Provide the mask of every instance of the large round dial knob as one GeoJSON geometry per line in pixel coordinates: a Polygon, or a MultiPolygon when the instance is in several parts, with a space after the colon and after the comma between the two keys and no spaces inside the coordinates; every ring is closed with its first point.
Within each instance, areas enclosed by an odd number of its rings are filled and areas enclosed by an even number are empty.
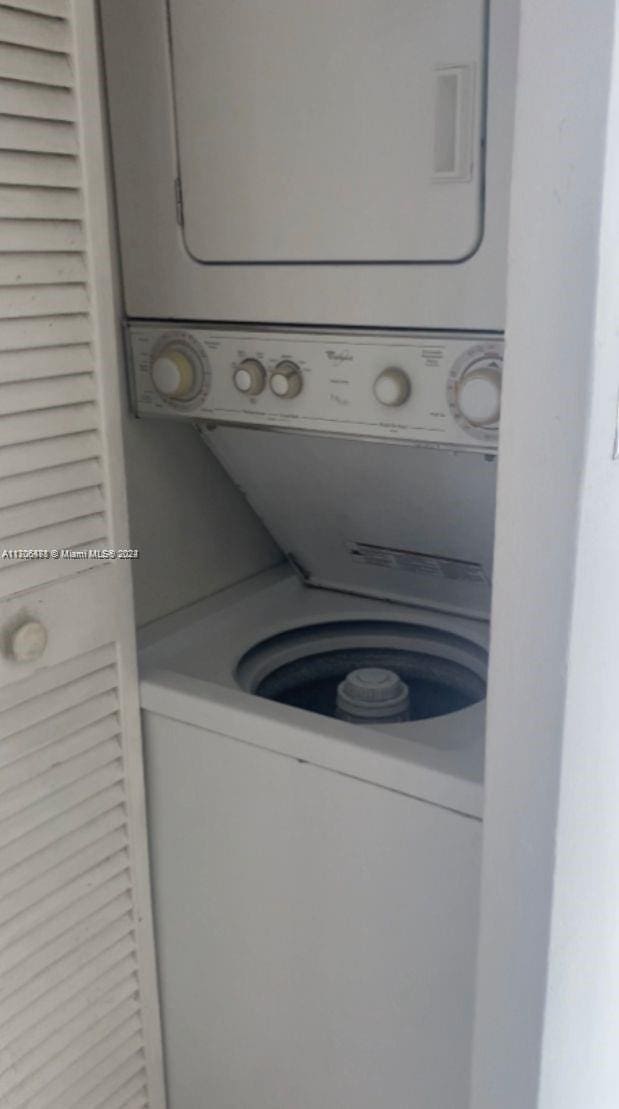
{"type": "Polygon", "coordinates": [[[196,356],[185,350],[171,346],[163,349],[157,356],[151,368],[151,377],[156,390],[163,397],[167,399],[182,400],[190,399],[199,391],[202,373],[200,365],[196,356]]]}
{"type": "Polygon", "coordinates": [[[301,391],[303,383],[302,375],[298,366],[294,363],[285,359],[277,365],[269,380],[270,387],[273,393],[277,396],[284,399],[291,399],[297,396],[301,391]]]}
{"type": "Polygon", "coordinates": [[[402,406],[409,398],[411,391],[411,383],[407,374],[402,369],[391,367],[384,370],[376,379],[373,386],[374,395],[381,405],[392,407],[402,406]]]}
{"type": "Polygon", "coordinates": [[[472,426],[485,427],[495,426],[499,421],[501,394],[501,374],[498,364],[486,363],[477,367],[473,367],[462,375],[456,386],[456,403],[461,414],[472,426]]]}
{"type": "Polygon", "coordinates": [[[237,390],[245,395],[254,396],[260,394],[263,390],[265,386],[266,374],[263,366],[257,359],[245,359],[237,368],[234,373],[234,384],[237,390]]]}

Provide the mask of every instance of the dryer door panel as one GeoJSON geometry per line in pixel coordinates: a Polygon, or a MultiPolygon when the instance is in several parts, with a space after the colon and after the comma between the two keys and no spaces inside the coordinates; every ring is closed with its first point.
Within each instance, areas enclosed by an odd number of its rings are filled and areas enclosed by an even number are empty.
{"type": "Polygon", "coordinates": [[[484,111],[485,0],[252,0],[169,0],[186,247],[196,260],[207,262],[456,262],[473,252],[479,243],[482,219],[482,126],[484,111]]]}

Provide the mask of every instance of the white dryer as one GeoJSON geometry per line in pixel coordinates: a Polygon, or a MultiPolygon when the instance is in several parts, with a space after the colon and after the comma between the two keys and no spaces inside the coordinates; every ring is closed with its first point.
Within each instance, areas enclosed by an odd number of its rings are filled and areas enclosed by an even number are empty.
{"type": "Polygon", "coordinates": [[[130,317],[498,330],[503,329],[508,201],[517,41],[518,0],[337,0],[234,0],[106,0],[101,4],[127,313],[130,317]]]}
{"type": "Polygon", "coordinates": [[[483,797],[484,718],[501,349],[493,336],[290,332],[205,327],[164,328],[141,324],[130,328],[137,410],[144,416],[199,419],[203,436],[287,553],[289,566],[268,572],[154,625],[143,637],[141,661],[151,843],[169,1090],[174,1109],[200,1109],[203,1104],[240,1109],[411,1109],[465,1109],[468,1103],[483,797]]]}

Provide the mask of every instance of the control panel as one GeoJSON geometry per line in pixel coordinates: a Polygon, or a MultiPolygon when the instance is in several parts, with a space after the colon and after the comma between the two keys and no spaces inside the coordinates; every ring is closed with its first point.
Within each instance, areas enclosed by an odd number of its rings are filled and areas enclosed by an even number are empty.
{"type": "Polygon", "coordinates": [[[502,340],[496,335],[464,333],[375,332],[263,329],[130,323],[128,329],[136,412],[141,416],[201,419],[217,423],[274,427],[317,433],[420,442],[490,452],[496,449],[501,400],[502,340]]]}

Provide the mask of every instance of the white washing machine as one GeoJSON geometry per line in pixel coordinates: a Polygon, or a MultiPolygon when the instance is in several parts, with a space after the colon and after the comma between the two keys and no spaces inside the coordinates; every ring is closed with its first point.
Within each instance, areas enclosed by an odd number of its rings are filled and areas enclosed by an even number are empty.
{"type": "Polygon", "coordinates": [[[467,1109],[473,1013],[483,790],[484,706],[502,348],[494,336],[384,334],[209,328],[164,329],[142,324],[130,327],[136,406],[142,415],[200,419],[200,432],[277,539],[289,562],[152,626],[142,640],[141,665],[150,831],[169,1092],[174,1109],[377,1109],[467,1109]]]}
{"type": "Polygon", "coordinates": [[[507,223],[518,28],[518,0],[319,0],[131,0],[103,0],[101,6],[127,314],[133,318],[237,320],[328,325],[502,330],[504,323],[507,223]]]}

